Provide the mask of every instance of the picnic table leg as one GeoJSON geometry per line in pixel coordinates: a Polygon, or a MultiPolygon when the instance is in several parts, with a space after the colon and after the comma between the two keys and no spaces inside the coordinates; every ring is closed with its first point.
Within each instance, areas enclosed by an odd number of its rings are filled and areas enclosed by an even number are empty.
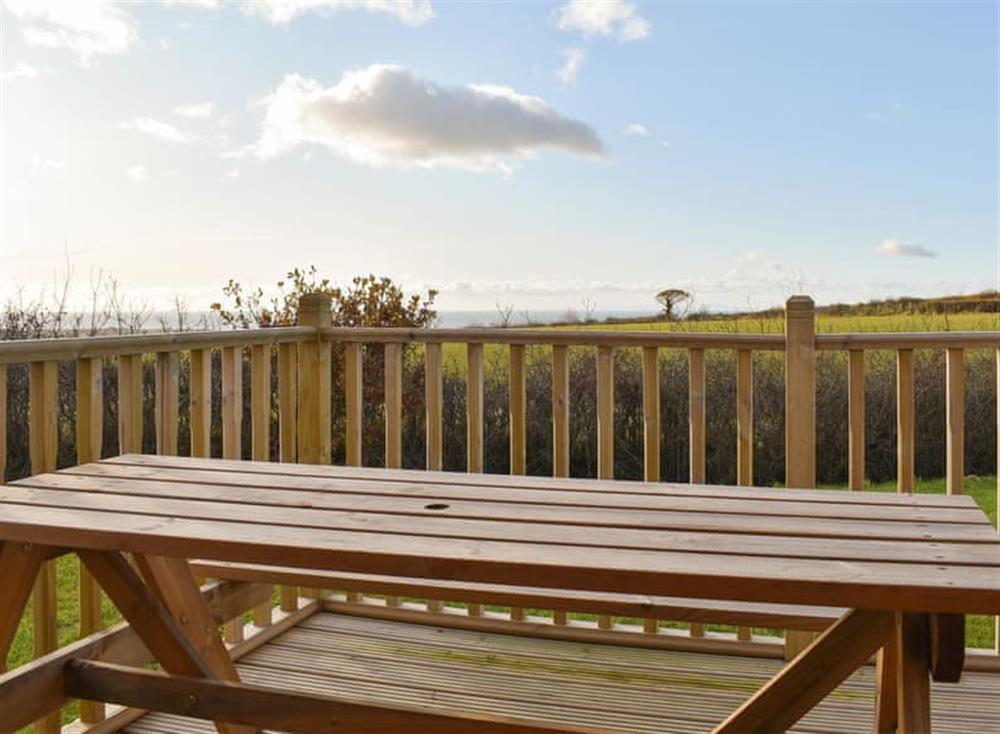
{"type": "MultiPolygon", "coordinates": [[[[850,610],[714,730],[712,734],[783,734],[850,675],[868,660],[873,653],[884,645],[894,631],[894,613],[884,611],[850,610]]],[[[908,734],[922,734],[903,728],[908,734]]]]}
{"type": "Polygon", "coordinates": [[[0,542],[0,621],[0,673],[4,672],[8,653],[39,571],[48,554],[47,547],[28,543],[9,542],[0,542]]]}
{"type": "Polygon", "coordinates": [[[897,629],[899,660],[897,674],[897,689],[899,705],[898,721],[899,731],[908,734],[931,734],[930,701],[930,627],[928,614],[902,613],[897,616],[897,629]]]}
{"type": "Polygon", "coordinates": [[[896,734],[898,722],[898,702],[897,683],[899,660],[899,649],[897,635],[895,630],[878,654],[876,664],[876,700],[874,734],[896,734]]]}
{"type": "MultiPolygon", "coordinates": [[[[186,561],[136,556],[136,564],[150,580],[148,587],[122,554],[117,552],[79,550],[78,555],[152,654],[168,673],[212,679],[238,680],[235,668],[218,635],[210,613],[199,595],[196,604],[190,594],[199,592],[186,561]]],[[[216,721],[218,734],[254,734],[256,728],[216,721]]]]}

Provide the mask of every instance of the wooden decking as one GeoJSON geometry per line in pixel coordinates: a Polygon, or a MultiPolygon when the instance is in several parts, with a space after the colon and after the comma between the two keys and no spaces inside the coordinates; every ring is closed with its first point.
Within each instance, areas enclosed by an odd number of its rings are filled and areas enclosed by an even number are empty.
{"type": "MultiPolygon", "coordinates": [[[[354,700],[423,704],[476,712],[493,712],[539,720],[662,734],[706,733],[773,675],[782,663],[772,660],[544,640],[318,613],[241,659],[238,666],[243,681],[298,691],[348,697],[354,700]]],[[[994,734],[1000,730],[1000,676],[992,673],[966,673],[960,685],[933,684],[933,731],[943,734],[994,734]]],[[[872,729],[874,670],[868,666],[855,674],[791,731],[801,734],[868,734],[872,729]]],[[[126,734],[212,734],[216,730],[209,723],[162,714],[150,714],[129,725],[126,734]]]]}

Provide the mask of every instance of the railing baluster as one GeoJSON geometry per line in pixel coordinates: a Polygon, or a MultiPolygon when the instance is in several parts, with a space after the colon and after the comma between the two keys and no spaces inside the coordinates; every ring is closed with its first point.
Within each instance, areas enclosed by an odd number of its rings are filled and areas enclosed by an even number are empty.
{"type": "Polygon", "coordinates": [[[484,444],[483,425],[484,354],[484,345],[480,343],[468,343],[467,348],[467,472],[476,473],[483,471],[484,444]]]}
{"type": "MultiPolygon", "coordinates": [[[[597,469],[598,479],[614,479],[614,379],[613,352],[611,347],[599,346],[597,350],[597,400],[596,404],[597,422],[597,469]]],[[[614,620],[608,615],[599,615],[597,626],[601,629],[612,629],[614,620]]]]}
{"type": "Polygon", "coordinates": [[[691,483],[704,483],[706,479],[706,451],[705,428],[706,407],[705,384],[705,357],[703,349],[694,348],[689,350],[689,407],[690,461],[689,474],[691,483]]]}
{"type": "Polygon", "coordinates": [[[178,451],[179,364],[177,352],[160,352],[156,354],[155,375],[155,424],[157,453],[163,455],[176,455],[178,451]]]}
{"type": "Polygon", "coordinates": [[[526,474],[526,453],[527,449],[526,430],[526,411],[527,403],[526,388],[525,359],[526,349],[524,345],[516,344],[511,344],[509,348],[509,396],[510,452],[510,474],[521,475],[526,474]]]}
{"type": "Polygon", "coordinates": [[[192,457],[211,457],[211,393],[212,365],[210,349],[195,349],[190,351],[190,389],[189,404],[190,426],[190,451],[192,457]]]}
{"type": "MultiPolygon", "coordinates": [[[[649,482],[660,482],[660,445],[661,441],[660,420],[660,396],[658,351],[657,347],[642,347],[643,428],[644,454],[644,481],[649,482]]],[[[659,619],[648,618],[643,621],[643,631],[648,634],[656,634],[659,630],[659,619]]]]}
{"type": "MultiPolygon", "coordinates": [[[[527,403],[526,388],[525,361],[526,347],[520,344],[510,344],[509,349],[509,435],[510,439],[509,452],[510,474],[521,475],[526,474],[526,407],[527,403]]],[[[525,612],[522,607],[511,607],[511,620],[518,621],[524,620],[525,612]]]]}
{"type": "Polygon", "coordinates": [[[613,352],[611,347],[601,346],[597,348],[597,441],[598,445],[597,466],[598,479],[614,479],[614,379],[613,352]]]}
{"type": "MultiPolygon", "coordinates": [[[[737,483],[742,486],[751,486],[753,482],[753,356],[752,350],[737,350],[737,483]]],[[[737,640],[748,641],[753,637],[751,628],[744,626],[737,626],[737,640]]]]}
{"type": "Polygon", "coordinates": [[[402,345],[397,343],[386,343],[384,349],[385,435],[385,467],[398,469],[402,467],[402,392],[403,356],[402,345]]]}
{"type": "Polygon", "coordinates": [[[443,386],[442,363],[442,345],[438,343],[426,343],[425,348],[425,420],[426,468],[430,471],[440,471],[443,466],[443,386]]]}
{"type": "MultiPolygon", "coordinates": [[[[995,372],[996,432],[997,445],[995,470],[997,477],[996,502],[995,507],[1000,508],[1000,349],[995,350],[995,372]]],[[[994,643],[994,652],[1000,656],[1000,614],[995,618],[994,643]]],[[[1000,533],[1000,519],[998,519],[998,533],[1000,533]]]]}
{"type": "MultiPolygon", "coordinates": [[[[297,370],[297,345],[293,343],[283,343],[278,345],[278,418],[279,440],[279,460],[284,463],[295,463],[297,456],[296,408],[297,396],[296,374],[297,370]]],[[[280,590],[280,608],[283,613],[297,611],[299,590],[297,586],[282,586],[280,590]]]]}
{"type": "MultiPolygon", "coordinates": [[[[689,403],[690,461],[689,474],[691,483],[704,483],[706,479],[706,431],[705,354],[703,349],[694,348],[689,350],[689,403]]],[[[704,637],[705,628],[704,623],[690,623],[689,632],[692,637],[704,637]]]]}
{"type": "MultiPolygon", "coordinates": [[[[425,428],[426,448],[426,470],[439,471],[443,469],[443,349],[441,343],[425,343],[425,382],[426,424],[425,428]]],[[[468,616],[481,616],[483,606],[479,604],[467,604],[468,616]]],[[[440,610],[440,604],[433,600],[427,600],[429,610],[440,610]]]]}
{"type": "Polygon", "coordinates": [[[643,419],[644,461],[644,481],[649,482],[659,482],[661,473],[660,460],[661,431],[660,424],[660,395],[658,349],[654,347],[643,347],[642,352],[643,419]]]}
{"type": "MultiPolygon", "coordinates": [[[[76,443],[77,463],[82,464],[98,460],[101,456],[103,439],[103,387],[102,358],[80,358],[76,364],[76,443]]],[[[102,597],[100,588],[86,567],[77,561],[79,580],[79,636],[85,637],[102,629],[101,608],[102,597]]],[[[105,706],[102,702],[80,701],[80,720],[86,724],[92,724],[105,719],[105,706]]]]}
{"type": "MultiPolygon", "coordinates": [[[[785,339],[785,421],[786,435],[785,444],[786,488],[814,488],[816,483],[816,413],[815,366],[815,308],[812,299],[806,296],[792,296],[786,303],[785,339]]],[[[797,630],[785,630],[785,659],[789,661],[812,642],[813,633],[797,630]]]]}
{"type": "MultiPolygon", "coordinates": [[[[385,467],[397,469],[402,467],[402,405],[403,351],[402,344],[388,342],[384,347],[384,392],[385,428],[385,467]]],[[[398,596],[386,596],[386,606],[394,607],[399,606],[400,601],[398,596]]]]}
{"type": "Polygon", "coordinates": [[[345,343],[345,370],[344,374],[346,425],[345,448],[346,453],[345,461],[348,466],[360,466],[362,462],[362,450],[363,370],[362,363],[363,351],[363,345],[356,342],[345,343]]]}
{"type": "MultiPolygon", "coordinates": [[[[255,461],[270,461],[270,455],[272,379],[271,352],[271,344],[251,346],[251,458],[255,461]]],[[[253,622],[256,627],[266,627],[272,623],[272,605],[270,599],[253,608],[253,622]]]]}
{"type": "Polygon", "coordinates": [[[865,480],[865,459],[866,439],[864,351],[860,350],[850,350],[848,356],[849,423],[849,489],[855,491],[864,489],[865,480]]]}
{"type": "MultiPolygon", "coordinates": [[[[222,351],[221,378],[221,402],[223,458],[237,460],[242,459],[242,347],[224,347],[222,351]]],[[[244,626],[242,616],[226,622],[224,629],[225,641],[232,643],[241,642],[244,638],[244,626]]]]}
{"type": "Polygon", "coordinates": [[[553,451],[553,475],[557,477],[568,477],[570,470],[569,414],[570,408],[568,347],[563,345],[553,345],[552,350],[552,375],[553,451]]]}
{"type": "Polygon", "coordinates": [[[946,482],[948,494],[960,494],[964,493],[965,407],[965,374],[964,353],[963,349],[947,349],[946,354],[946,378],[947,390],[946,394],[947,414],[946,482]]]}
{"type": "Polygon", "coordinates": [[[914,374],[913,351],[909,349],[899,349],[897,353],[897,484],[899,493],[909,493],[914,491],[914,426],[915,422],[914,395],[914,374]]]}
{"type": "MultiPolygon", "coordinates": [[[[484,386],[484,345],[480,343],[467,343],[467,472],[482,472],[484,451],[483,414],[484,386]]],[[[468,604],[468,612],[469,616],[480,616],[482,612],[482,604],[468,604]]],[[[440,611],[442,607],[439,600],[428,600],[427,605],[429,611],[440,611]]]]}
{"type": "MultiPolygon", "coordinates": [[[[57,465],[58,435],[58,363],[54,361],[31,362],[29,384],[29,452],[32,475],[54,471],[57,465]]],[[[56,560],[45,562],[39,573],[33,591],[33,655],[37,658],[53,650],[58,646],[57,625],[57,603],[56,560]]],[[[57,710],[34,723],[34,734],[57,734],[60,730],[60,714],[57,710]]]]}
{"type": "Polygon", "coordinates": [[[143,414],[142,405],[143,389],[142,354],[126,354],[119,356],[118,373],[118,416],[119,450],[121,454],[142,452],[143,414]]]}

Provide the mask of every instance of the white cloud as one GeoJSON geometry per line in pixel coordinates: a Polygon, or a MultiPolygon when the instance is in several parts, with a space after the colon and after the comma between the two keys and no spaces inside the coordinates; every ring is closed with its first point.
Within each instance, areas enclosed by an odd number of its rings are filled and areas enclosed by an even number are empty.
{"type": "Polygon", "coordinates": [[[585,37],[600,36],[615,37],[624,42],[644,39],[649,35],[651,26],[649,22],[639,14],[634,4],[620,0],[570,0],[556,10],[557,24],[561,30],[568,31],[574,30],[582,32],[585,37]]]}
{"type": "Polygon", "coordinates": [[[148,169],[143,164],[136,164],[129,166],[126,170],[126,174],[128,178],[135,182],[140,183],[147,181],[149,177],[148,169]]]}
{"type": "Polygon", "coordinates": [[[240,175],[240,168],[233,168],[225,173],[226,178],[238,178],[240,175]]]}
{"type": "Polygon", "coordinates": [[[407,25],[416,26],[422,25],[432,19],[435,15],[429,0],[251,0],[242,5],[245,13],[262,17],[272,24],[286,25],[296,18],[308,12],[315,12],[325,15],[329,15],[341,10],[354,9],[385,13],[394,16],[407,25]]]}
{"type": "Polygon", "coordinates": [[[68,164],[66,160],[44,159],[34,156],[32,160],[32,169],[36,170],[44,168],[49,169],[60,169],[65,168],[68,164]]]}
{"type": "Polygon", "coordinates": [[[763,251],[751,249],[744,252],[738,257],[738,262],[746,264],[750,264],[758,262],[762,260],[765,254],[763,251]]]}
{"type": "Polygon", "coordinates": [[[119,123],[119,128],[140,132],[164,140],[182,144],[186,144],[197,140],[196,136],[178,129],[172,124],[151,118],[141,117],[119,123]]]}
{"type": "Polygon", "coordinates": [[[876,251],[884,255],[902,257],[917,257],[932,258],[937,257],[937,253],[923,246],[892,239],[888,239],[883,241],[877,246],[876,251]]]}
{"type": "Polygon", "coordinates": [[[188,6],[196,8],[211,10],[217,9],[219,6],[219,0],[163,0],[163,4],[167,6],[188,6]]]}
{"type": "Polygon", "coordinates": [[[204,102],[195,104],[183,105],[175,107],[173,111],[176,115],[193,119],[207,119],[213,116],[214,110],[214,104],[210,102],[204,102]]]}
{"type": "Polygon", "coordinates": [[[0,75],[0,79],[5,81],[17,79],[33,79],[51,73],[49,70],[41,69],[23,61],[18,61],[13,68],[3,71],[0,75]]]}
{"type": "Polygon", "coordinates": [[[649,135],[648,129],[642,123],[633,122],[626,126],[622,131],[624,135],[632,137],[645,137],[649,135]]]}
{"type": "Polygon", "coordinates": [[[7,0],[4,7],[21,23],[21,34],[28,45],[67,49],[73,52],[82,64],[87,65],[95,56],[121,54],[127,50],[139,40],[137,23],[132,16],[108,0],[7,0]]]}
{"type": "Polygon", "coordinates": [[[583,49],[579,48],[567,48],[562,53],[565,59],[565,63],[556,73],[557,78],[563,83],[568,84],[575,82],[576,78],[583,63],[585,56],[583,49]]]}
{"type": "MultiPolygon", "coordinates": [[[[273,93],[262,102],[266,107],[261,137],[252,149],[263,158],[275,157],[305,143],[320,144],[346,158],[373,166],[426,167],[450,167],[470,170],[511,172],[516,160],[530,158],[542,148],[555,148],[582,155],[600,156],[603,146],[594,130],[582,122],[563,117],[540,98],[519,93],[508,87],[492,85],[440,86],[400,66],[374,65],[345,73],[336,85],[325,88],[318,81],[288,74],[273,93]]],[[[237,158],[247,149],[226,155],[237,158]]]]}

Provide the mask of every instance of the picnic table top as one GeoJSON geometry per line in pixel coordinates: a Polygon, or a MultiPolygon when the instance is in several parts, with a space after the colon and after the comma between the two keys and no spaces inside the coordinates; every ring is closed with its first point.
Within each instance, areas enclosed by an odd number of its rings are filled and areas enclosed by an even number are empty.
{"type": "Polygon", "coordinates": [[[0,488],[0,540],[41,543],[71,549],[119,550],[147,554],[453,580],[656,595],[929,612],[1000,613],[1000,539],[988,519],[970,497],[717,486],[374,469],[138,455],[127,455],[20,480],[0,488]]]}

